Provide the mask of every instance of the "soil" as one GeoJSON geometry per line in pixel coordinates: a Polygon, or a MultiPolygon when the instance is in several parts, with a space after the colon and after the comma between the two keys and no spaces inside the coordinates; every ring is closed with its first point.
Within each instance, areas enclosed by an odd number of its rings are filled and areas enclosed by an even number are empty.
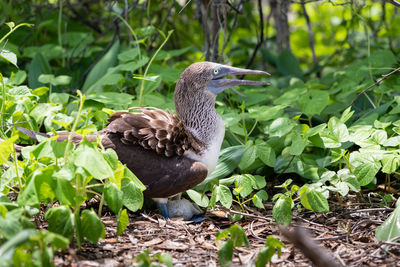
{"type": "MultiPolygon", "coordinates": [[[[235,223],[240,224],[247,234],[250,246],[235,248],[233,258],[232,266],[253,266],[259,251],[264,245],[267,236],[272,235],[282,240],[285,244],[280,257],[275,254],[268,266],[313,266],[312,262],[303,253],[307,248],[298,249],[282,235],[282,231],[272,219],[272,204],[265,204],[265,211],[254,210],[246,206],[245,212],[239,212],[239,208],[231,210],[225,210],[221,208],[205,212],[205,219],[199,223],[188,222],[181,219],[164,219],[155,211],[130,214],[130,221],[124,233],[116,238],[116,219],[109,212],[105,212],[102,220],[106,228],[106,237],[94,245],[87,242],[79,249],[72,245],[65,251],[57,253],[55,260],[56,266],[126,266],[139,264],[133,259],[148,248],[151,256],[158,253],[168,253],[173,257],[173,266],[218,266],[218,249],[224,241],[216,241],[216,232],[227,228],[234,223],[229,220],[234,214],[244,213],[243,219],[235,223]]],[[[303,234],[302,238],[318,245],[317,253],[332,258],[332,264],[339,266],[400,266],[400,245],[394,242],[390,245],[375,238],[375,230],[392,212],[394,208],[383,208],[377,199],[371,198],[359,200],[355,196],[344,199],[339,203],[330,203],[330,213],[317,213],[305,210],[295,211],[290,227],[300,227],[306,230],[307,235],[303,234]]]]}

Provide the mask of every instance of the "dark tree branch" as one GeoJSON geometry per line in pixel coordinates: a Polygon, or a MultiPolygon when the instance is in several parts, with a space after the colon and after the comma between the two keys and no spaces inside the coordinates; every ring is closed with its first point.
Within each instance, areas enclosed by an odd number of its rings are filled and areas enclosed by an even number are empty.
{"type": "Polygon", "coordinates": [[[270,0],[270,5],[273,16],[275,23],[274,23],[276,35],[277,43],[277,47],[279,52],[285,49],[291,50],[290,41],[290,36],[288,20],[288,10],[290,2],[289,0],[270,0]]]}
{"type": "Polygon", "coordinates": [[[398,68],[383,76],[383,77],[373,84],[369,86],[358,94],[355,98],[351,103],[350,106],[352,106],[357,99],[368,90],[373,87],[378,85],[383,81],[395,73],[399,71],[400,71],[400,67],[398,67],[398,68]]]}
{"type": "Polygon", "coordinates": [[[249,59],[246,64],[246,68],[248,68],[253,62],[259,48],[260,48],[264,41],[264,21],[262,9],[262,1],[260,0],[258,0],[258,8],[260,23],[260,35],[257,43],[250,58],[249,59]]]}
{"type": "MultiPolygon", "coordinates": [[[[316,55],[315,49],[314,36],[310,20],[309,16],[306,9],[305,2],[306,1],[302,0],[301,3],[303,13],[306,20],[308,33],[308,37],[312,54],[314,65],[317,69],[319,63],[316,55]]],[[[319,70],[317,73],[317,77],[321,77],[321,73],[319,70]]]]}
{"type": "Polygon", "coordinates": [[[73,6],[70,2],[71,1],[67,0],[66,1],[68,7],[72,12],[75,16],[74,18],[79,21],[80,21],[88,26],[98,33],[102,34],[102,31],[98,24],[95,23],[87,19],[87,16],[85,16],[79,13],[73,6]]]}

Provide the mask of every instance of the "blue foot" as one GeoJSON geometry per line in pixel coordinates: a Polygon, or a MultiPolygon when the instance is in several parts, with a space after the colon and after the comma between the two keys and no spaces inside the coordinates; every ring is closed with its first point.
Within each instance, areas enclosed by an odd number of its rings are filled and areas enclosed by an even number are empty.
{"type": "Polygon", "coordinates": [[[169,214],[166,203],[161,203],[157,202],[157,205],[161,211],[162,216],[165,218],[170,218],[169,215],[169,214]]]}

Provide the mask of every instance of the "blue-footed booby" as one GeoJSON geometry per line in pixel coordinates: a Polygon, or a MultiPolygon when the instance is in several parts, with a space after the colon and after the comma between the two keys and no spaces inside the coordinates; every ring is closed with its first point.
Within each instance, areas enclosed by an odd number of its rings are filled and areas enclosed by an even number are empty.
{"type": "MultiPolygon", "coordinates": [[[[176,115],[156,108],[136,108],[140,113],[116,112],[109,118],[106,128],[94,134],[87,136],[88,140],[95,140],[97,134],[102,137],[101,141],[104,148],[111,148],[116,151],[120,161],[125,164],[142,182],[146,187],[143,196],[155,199],[159,204],[164,217],[169,217],[166,206],[167,198],[192,188],[204,180],[215,169],[225,131],[223,120],[215,110],[215,100],[218,93],[237,85],[266,85],[267,83],[258,81],[229,79],[225,79],[226,76],[251,74],[262,75],[270,75],[265,71],[243,69],[210,62],[199,62],[191,65],[183,71],[176,85],[174,96],[176,115]]],[[[58,141],[67,140],[69,133],[59,133],[58,141]]],[[[82,136],[74,134],[72,140],[77,144],[81,141],[82,136]]],[[[34,138],[32,134],[20,128],[21,131],[34,138]]]]}

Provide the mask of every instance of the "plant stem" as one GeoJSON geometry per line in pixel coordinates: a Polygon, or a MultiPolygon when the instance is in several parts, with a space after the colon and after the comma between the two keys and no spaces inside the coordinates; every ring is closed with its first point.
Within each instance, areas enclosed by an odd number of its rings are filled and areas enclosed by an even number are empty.
{"type": "Polygon", "coordinates": [[[22,26],[25,26],[30,27],[34,25],[32,24],[26,23],[22,23],[18,25],[13,28],[6,34],[0,39],[0,43],[4,41],[8,36],[18,28],[22,26]]]}
{"type": "Polygon", "coordinates": [[[79,121],[80,115],[82,111],[83,106],[85,99],[85,97],[79,89],[77,92],[77,93],[80,98],[80,103],[76,118],[74,122],[73,126],[70,133],[68,137],[68,140],[64,156],[65,162],[68,162],[68,155],[71,144],[72,136],[76,128],[79,121]]]}
{"type": "MultiPolygon", "coordinates": [[[[143,75],[144,75],[145,78],[147,74],[149,68],[152,63],[152,62],[156,56],[160,51],[162,48],[166,43],[173,32],[173,30],[169,31],[167,36],[164,41],[156,51],[153,55],[146,67],[145,71],[143,75]]],[[[139,100],[139,104],[137,105],[141,106],[142,104],[142,100],[143,96],[144,86],[145,80],[142,80],[141,87],[140,86],[139,100]]]]}

